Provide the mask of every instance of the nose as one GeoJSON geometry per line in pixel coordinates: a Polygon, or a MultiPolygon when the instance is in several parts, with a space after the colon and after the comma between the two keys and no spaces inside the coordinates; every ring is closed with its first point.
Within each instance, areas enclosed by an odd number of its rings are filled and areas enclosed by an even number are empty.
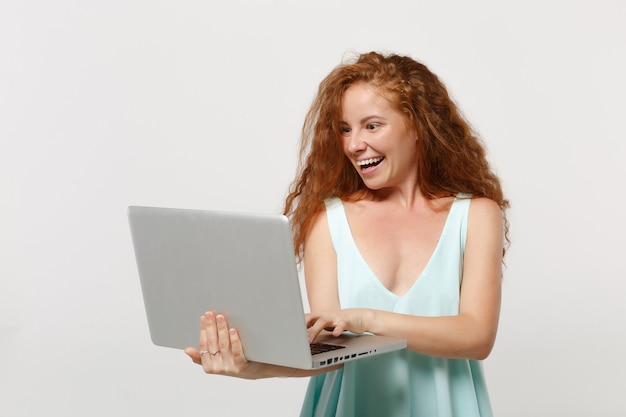
{"type": "Polygon", "coordinates": [[[347,149],[350,153],[357,154],[363,151],[367,148],[367,144],[360,129],[359,130],[355,129],[350,134],[347,139],[347,149]]]}

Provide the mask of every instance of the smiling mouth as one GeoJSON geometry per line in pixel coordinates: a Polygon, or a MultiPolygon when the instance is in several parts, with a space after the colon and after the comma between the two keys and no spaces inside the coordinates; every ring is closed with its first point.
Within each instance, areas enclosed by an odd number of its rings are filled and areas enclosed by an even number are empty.
{"type": "Polygon", "coordinates": [[[363,170],[374,167],[380,164],[384,159],[384,157],[379,157],[377,158],[371,158],[366,160],[360,161],[357,162],[357,165],[363,170]]]}

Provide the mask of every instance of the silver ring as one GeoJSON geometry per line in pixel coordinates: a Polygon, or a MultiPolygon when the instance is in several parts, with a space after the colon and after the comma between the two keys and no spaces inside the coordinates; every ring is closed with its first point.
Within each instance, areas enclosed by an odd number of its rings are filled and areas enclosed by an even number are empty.
{"type": "Polygon", "coordinates": [[[201,350],[200,353],[201,356],[203,356],[203,355],[208,353],[212,356],[214,356],[221,352],[219,350],[214,352],[210,352],[205,350],[201,350]]]}

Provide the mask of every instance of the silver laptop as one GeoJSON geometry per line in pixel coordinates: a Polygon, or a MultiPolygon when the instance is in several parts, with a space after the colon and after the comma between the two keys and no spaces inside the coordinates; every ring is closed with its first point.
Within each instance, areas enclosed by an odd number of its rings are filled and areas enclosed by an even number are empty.
{"type": "Polygon", "coordinates": [[[305,369],[318,368],[405,348],[407,341],[379,336],[346,334],[336,339],[329,334],[309,345],[298,273],[293,248],[292,233],[288,218],[282,215],[130,206],[127,211],[151,339],[155,345],[176,348],[197,347],[199,338],[199,317],[208,310],[226,315],[230,327],[238,328],[247,360],[305,369]]]}

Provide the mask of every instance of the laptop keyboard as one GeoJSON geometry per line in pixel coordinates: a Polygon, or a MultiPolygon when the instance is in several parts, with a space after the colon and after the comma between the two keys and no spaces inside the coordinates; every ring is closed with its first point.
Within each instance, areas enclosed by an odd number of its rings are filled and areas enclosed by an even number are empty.
{"type": "Polygon", "coordinates": [[[312,343],[311,345],[310,343],[311,353],[312,355],[340,349],[345,348],[345,346],[336,345],[323,343],[312,343]]]}

